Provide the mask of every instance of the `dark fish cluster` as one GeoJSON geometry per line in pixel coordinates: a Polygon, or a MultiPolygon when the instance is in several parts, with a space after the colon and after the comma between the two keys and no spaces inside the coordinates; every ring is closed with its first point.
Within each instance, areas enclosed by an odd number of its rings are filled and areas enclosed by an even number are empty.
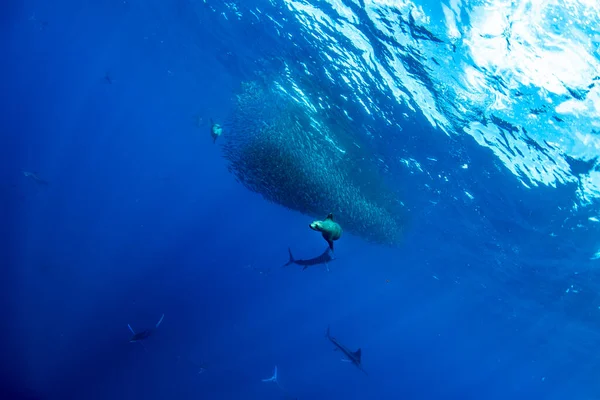
{"type": "Polygon", "coordinates": [[[266,199],[315,218],[321,219],[331,212],[335,214],[336,220],[345,230],[372,242],[390,245],[399,245],[403,225],[398,199],[384,184],[373,188],[372,180],[359,172],[356,162],[363,157],[350,156],[338,147],[335,126],[329,127],[318,114],[274,85],[265,85],[255,82],[244,82],[235,99],[233,114],[224,147],[225,156],[229,163],[229,169],[243,185],[252,191],[259,193],[266,199]]]}

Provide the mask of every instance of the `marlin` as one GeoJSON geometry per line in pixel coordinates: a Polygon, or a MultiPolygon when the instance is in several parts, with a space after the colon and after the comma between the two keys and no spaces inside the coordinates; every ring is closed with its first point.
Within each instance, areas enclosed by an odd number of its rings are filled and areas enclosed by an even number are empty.
{"type": "Polygon", "coordinates": [[[353,352],[343,345],[337,341],[337,339],[331,336],[329,327],[327,328],[326,337],[337,347],[333,350],[339,350],[343,352],[347,359],[342,359],[342,361],[349,362],[353,363],[357,367],[368,376],[368,373],[362,368],[361,361],[361,348],[353,352]]]}
{"type": "Polygon", "coordinates": [[[278,377],[278,370],[277,366],[275,366],[273,375],[269,378],[262,379],[262,382],[273,382],[277,384],[277,386],[279,386],[278,377]]]}
{"type": "Polygon", "coordinates": [[[163,313],[161,317],[155,326],[154,328],[150,328],[137,333],[134,331],[130,324],[128,324],[128,327],[131,332],[133,336],[130,338],[129,342],[133,343],[135,342],[139,342],[141,343],[143,347],[143,342],[141,342],[151,336],[154,332],[160,325],[162,322],[164,318],[164,314],[163,313]]]}
{"type": "Polygon", "coordinates": [[[40,178],[36,173],[27,171],[22,171],[24,176],[31,179],[40,185],[48,185],[48,182],[40,178]]]}
{"type": "Polygon", "coordinates": [[[289,261],[283,266],[288,266],[292,264],[295,264],[303,266],[303,270],[307,269],[308,267],[321,264],[325,264],[328,272],[329,270],[327,263],[336,259],[331,256],[331,251],[328,246],[325,251],[320,255],[314,258],[304,260],[302,259],[295,259],[292,254],[291,249],[288,248],[289,256],[289,261]]]}
{"type": "Polygon", "coordinates": [[[278,370],[277,366],[275,366],[273,375],[269,378],[262,379],[262,382],[274,382],[284,393],[285,398],[288,399],[293,400],[297,400],[297,398],[296,397],[292,397],[280,384],[278,378],[278,370]]]}

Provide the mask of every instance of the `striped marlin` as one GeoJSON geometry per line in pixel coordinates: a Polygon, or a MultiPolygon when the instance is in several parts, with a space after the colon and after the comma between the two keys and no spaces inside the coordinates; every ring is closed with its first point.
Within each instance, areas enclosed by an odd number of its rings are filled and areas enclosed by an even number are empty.
{"type": "Polygon", "coordinates": [[[342,359],[342,361],[350,362],[352,363],[368,376],[368,373],[362,368],[361,361],[361,348],[353,352],[343,345],[337,341],[337,339],[331,336],[329,327],[327,328],[326,337],[337,347],[333,350],[339,350],[343,352],[347,359],[342,359]]]}
{"type": "Polygon", "coordinates": [[[288,248],[289,256],[289,261],[283,266],[288,266],[292,264],[295,264],[303,266],[303,270],[307,269],[308,267],[321,264],[325,264],[329,272],[328,262],[335,260],[331,255],[331,251],[328,246],[325,251],[320,255],[314,258],[308,259],[302,260],[304,259],[295,259],[292,254],[291,249],[288,248]]]}
{"type": "Polygon", "coordinates": [[[23,175],[26,177],[31,179],[35,182],[40,185],[48,185],[48,182],[40,178],[36,173],[28,171],[22,171],[23,175]]]}
{"type": "Polygon", "coordinates": [[[161,318],[153,328],[146,329],[140,332],[136,333],[133,329],[129,323],[128,327],[133,336],[130,338],[129,342],[139,342],[144,348],[147,352],[147,350],[143,344],[143,341],[152,335],[156,329],[160,326],[164,318],[164,314],[162,314],[161,318]]]}

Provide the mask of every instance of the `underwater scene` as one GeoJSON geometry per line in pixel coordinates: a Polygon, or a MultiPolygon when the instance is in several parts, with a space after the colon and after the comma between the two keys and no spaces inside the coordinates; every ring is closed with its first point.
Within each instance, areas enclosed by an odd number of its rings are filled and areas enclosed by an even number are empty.
{"type": "Polygon", "coordinates": [[[591,0],[40,0],[6,0],[1,12],[0,211],[1,286],[0,400],[192,400],[481,399],[600,400],[600,2],[591,0]]]}

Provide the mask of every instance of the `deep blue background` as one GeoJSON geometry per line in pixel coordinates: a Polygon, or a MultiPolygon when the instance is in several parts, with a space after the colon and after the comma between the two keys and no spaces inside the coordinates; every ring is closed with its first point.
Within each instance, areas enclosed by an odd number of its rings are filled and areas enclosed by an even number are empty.
{"type": "MultiPolygon", "coordinates": [[[[328,274],[322,269],[281,268],[290,245],[296,256],[306,258],[323,252],[323,240],[307,228],[311,218],[269,203],[235,182],[217,145],[210,143],[208,119],[226,120],[237,83],[250,75],[251,58],[278,52],[272,37],[258,27],[241,24],[221,25],[209,10],[191,15],[189,2],[23,2],[5,3],[1,23],[0,212],[3,311],[1,351],[2,392],[6,398],[67,399],[193,399],[282,398],[277,386],[260,382],[278,364],[282,386],[298,399],[419,399],[592,398],[600,393],[595,359],[598,300],[591,283],[596,277],[589,257],[599,231],[587,224],[587,212],[572,213],[573,187],[524,189],[492,156],[467,137],[449,137],[430,129],[407,132],[394,143],[417,159],[438,158],[424,167],[432,176],[448,174],[453,179],[433,193],[422,189],[424,176],[397,172],[411,215],[403,245],[397,250],[368,244],[347,233],[336,246],[337,258],[328,274]],[[361,347],[368,378],[339,358],[323,335],[330,324],[333,335],[350,348],[361,347]],[[146,342],[147,351],[129,342],[128,322],[137,330],[152,326],[164,312],[166,318],[157,333],[146,342]],[[51,184],[39,187],[20,171],[35,171],[51,184]],[[571,286],[588,288],[575,296],[564,291],[571,286]],[[468,159],[469,170],[458,168],[468,159]],[[198,375],[201,363],[208,370],[198,375]]],[[[427,126],[416,114],[417,126],[427,126]]]]}

